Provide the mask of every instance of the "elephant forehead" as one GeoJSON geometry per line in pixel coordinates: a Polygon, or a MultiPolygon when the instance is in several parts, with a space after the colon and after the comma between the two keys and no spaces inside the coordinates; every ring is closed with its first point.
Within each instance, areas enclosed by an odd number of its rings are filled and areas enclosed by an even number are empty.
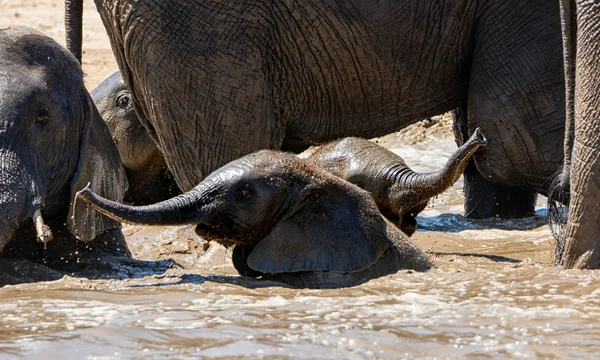
{"type": "Polygon", "coordinates": [[[121,76],[120,72],[115,72],[110,76],[100,83],[90,94],[95,102],[97,99],[111,96],[122,90],[125,90],[126,88],[121,76]]]}
{"type": "Polygon", "coordinates": [[[83,77],[83,73],[79,64],[73,55],[59,45],[52,39],[32,29],[24,27],[17,27],[1,30],[0,31],[0,64],[4,66],[8,64],[13,64],[18,68],[29,70],[35,68],[44,69],[46,73],[46,77],[53,78],[70,77],[82,81],[83,77]]]}
{"type": "Polygon", "coordinates": [[[203,183],[221,183],[225,181],[231,181],[240,180],[248,173],[249,167],[236,161],[223,166],[207,176],[203,183]]]}

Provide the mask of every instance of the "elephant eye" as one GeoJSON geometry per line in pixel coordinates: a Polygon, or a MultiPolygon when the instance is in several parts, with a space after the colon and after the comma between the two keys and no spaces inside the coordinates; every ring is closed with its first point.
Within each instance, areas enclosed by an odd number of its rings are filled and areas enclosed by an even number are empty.
{"type": "Polygon", "coordinates": [[[122,109],[127,108],[130,102],[130,96],[126,94],[120,94],[119,96],[118,94],[116,101],[117,107],[121,108],[122,109]]]}
{"type": "Polygon", "coordinates": [[[241,201],[246,201],[253,197],[255,192],[249,185],[245,185],[241,187],[237,189],[236,189],[235,193],[234,197],[235,195],[236,200],[241,201]]]}
{"type": "Polygon", "coordinates": [[[35,123],[41,125],[48,121],[49,115],[49,111],[45,109],[39,109],[35,117],[35,123]]]}

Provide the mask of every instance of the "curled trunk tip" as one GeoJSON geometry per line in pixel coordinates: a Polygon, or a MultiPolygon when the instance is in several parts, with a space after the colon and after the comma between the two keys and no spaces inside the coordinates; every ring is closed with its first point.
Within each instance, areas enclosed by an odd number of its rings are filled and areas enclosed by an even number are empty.
{"type": "Polygon", "coordinates": [[[400,203],[402,204],[401,208],[409,209],[441,193],[454,184],[462,174],[472,156],[479,148],[487,145],[488,141],[480,128],[476,128],[468,140],[454,152],[441,170],[429,173],[416,173],[409,169],[411,171],[405,171],[403,178],[403,191],[400,203]]]}
{"type": "Polygon", "coordinates": [[[472,139],[480,144],[484,146],[487,145],[488,141],[487,139],[481,130],[481,128],[477,127],[479,128],[476,128],[471,138],[472,139]]]}

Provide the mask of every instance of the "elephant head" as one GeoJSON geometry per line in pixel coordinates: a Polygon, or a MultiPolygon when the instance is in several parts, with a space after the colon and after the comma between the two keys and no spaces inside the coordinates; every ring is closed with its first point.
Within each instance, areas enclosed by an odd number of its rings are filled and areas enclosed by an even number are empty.
{"type": "Polygon", "coordinates": [[[119,228],[120,224],[109,218],[102,216],[84,204],[76,205],[76,217],[68,216],[74,195],[89,182],[93,182],[94,190],[112,199],[121,200],[126,188],[126,179],[116,150],[104,123],[84,86],[82,69],[73,56],[51,39],[31,29],[18,27],[0,30],[0,251],[13,239],[18,229],[34,226],[33,216],[40,240],[49,241],[49,229],[44,226],[42,215],[67,228],[80,241],[89,241],[107,230],[119,228]]]}
{"type": "Polygon", "coordinates": [[[487,140],[478,127],[472,135],[448,160],[445,166],[438,171],[427,173],[416,173],[408,167],[400,156],[370,141],[360,138],[346,138],[321,146],[308,156],[308,161],[318,167],[355,184],[368,191],[372,194],[381,212],[391,221],[399,225],[400,229],[410,237],[416,229],[416,215],[426,207],[429,199],[443,192],[455,183],[462,174],[473,154],[481,147],[487,145],[487,140]]]}
{"type": "Polygon", "coordinates": [[[119,72],[115,72],[96,87],[90,94],[108,128],[116,145],[129,182],[129,188],[125,196],[126,200],[135,204],[147,204],[166,199],[176,195],[180,193],[171,173],[167,169],[164,158],[155,143],[149,136],[139,119],[133,107],[131,96],[125,85],[119,72]]]}
{"type": "Polygon", "coordinates": [[[90,94],[99,112],[106,123],[119,152],[122,164],[127,169],[136,170],[140,170],[152,164],[161,162],[164,167],[164,161],[158,149],[147,133],[145,129],[141,124],[133,108],[131,101],[131,96],[124,83],[119,72],[115,72],[98,85],[90,94]]]}
{"type": "MultiPolygon", "coordinates": [[[[121,221],[155,225],[197,224],[197,233],[206,239],[216,241],[226,246],[236,245],[249,250],[242,258],[247,260],[248,267],[256,272],[273,274],[318,271],[326,271],[338,273],[352,273],[364,270],[376,263],[389,248],[394,254],[398,252],[414,254],[416,248],[404,241],[400,246],[404,252],[398,250],[390,239],[393,232],[378,210],[371,196],[365,191],[345,181],[314,167],[290,154],[275,151],[263,150],[231,162],[212,173],[195,188],[174,198],[153,205],[136,207],[119,204],[102,198],[86,188],[78,195],[103,213],[121,221]]],[[[417,262],[407,258],[402,265],[395,264],[395,271],[402,266],[424,269],[431,265],[425,254],[419,254],[417,262]]]]}

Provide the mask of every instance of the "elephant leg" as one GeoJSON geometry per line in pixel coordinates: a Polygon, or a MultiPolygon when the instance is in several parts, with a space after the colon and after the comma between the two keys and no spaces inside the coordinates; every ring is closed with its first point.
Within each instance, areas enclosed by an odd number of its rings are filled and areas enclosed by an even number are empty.
{"type": "MultiPolygon", "coordinates": [[[[535,191],[518,187],[511,187],[492,182],[484,178],[477,168],[475,162],[471,159],[464,172],[464,193],[465,201],[464,205],[466,218],[480,219],[493,217],[508,218],[519,218],[533,215],[535,211],[535,205],[537,198],[537,194],[535,191]]],[[[452,112],[453,122],[453,129],[457,145],[461,146],[469,137],[465,113],[466,105],[461,108],[457,108],[452,112]]]]}
{"type": "Polygon", "coordinates": [[[515,187],[511,187],[505,186],[487,181],[477,169],[475,162],[471,160],[464,173],[465,216],[469,218],[479,219],[495,217],[504,218],[519,218],[528,216],[532,216],[535,212],[535,205],[537,198],[537,193],[532,190],[515,187]]]}
{"type": "Polygon", "coordinates": [[[526,2],[499,2],[497,6],[482,9],[475,31],[475,44],[469,75],[469,86],[466,102],[468,106],[464,126],[471,132],[479,126],[489,143],[473,156],[474,162],[467,169],[465,175],[466,214],[470,217],[521,217],[533,214],[537,192],[547,195],[554,176],[562,165],[565,118],[565,94],[563,78],[562,45],[560,30],[560,12],[558,2],[534,0],[526,2]]]}
{"type": "Polygon", "coordinates": [[[592,124],[585,134],[577,134],[573,150],[571,182],[571,199],[567,223],[565,251],[564,256],[564,267],[569,268],[600,268],[600,213],[598,209],[598,199],[600,199],[600,141],[597,136],[600,132],[600,122],[597,118],[592,124]],[[578,135],[591,139],[596,137],[594,146],[586,146],[578,139],[578,135]]]}
{"type": "Polygon", "coordinates": [[[577,24],[566,28],[566,38],[576,42],[575,65],[571,63],[574,57],[565,57],[568,64],[575,69],[574,82],[568,81],[574,91],[574,141],[571,156],[570,200],[566,234],[566,242],[564,256],[564,267],[569,268],[600,268],[600,213],[597,208],[600,201],[600,135],[600,83],[600,75],[597,67],[600,60],[600,37],[597,31],[600,20],[600,0],[592,1],[563,1],[564,16],[571,19],[576,18],[577,24]],[[574,17],[573,11],[578,11],[578,16],[574,17]]]}

